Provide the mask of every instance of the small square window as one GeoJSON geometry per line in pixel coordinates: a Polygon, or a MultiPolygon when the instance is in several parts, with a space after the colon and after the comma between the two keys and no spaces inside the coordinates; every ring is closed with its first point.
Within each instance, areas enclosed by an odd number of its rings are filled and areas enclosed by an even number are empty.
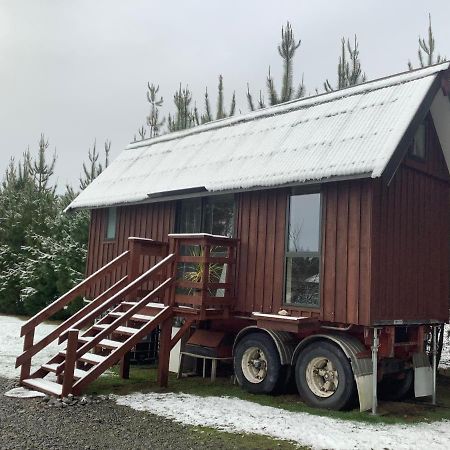
{"type": "Polygon", "coordinates": [[[107,216],[106,237],[107,240],[112,240],[116,238],[116,234],[117,214],[117,208],[108,208],[107,212],[107,216]]]}
{"type": "Polygon", "coordinates": [[[413,142],[410,151],[410,155],[421,160],[425,160],[426,156],[426,139],[427,135],[426,130],[426,123],[424,122],[420,124],[415,134],[413,142]]]}

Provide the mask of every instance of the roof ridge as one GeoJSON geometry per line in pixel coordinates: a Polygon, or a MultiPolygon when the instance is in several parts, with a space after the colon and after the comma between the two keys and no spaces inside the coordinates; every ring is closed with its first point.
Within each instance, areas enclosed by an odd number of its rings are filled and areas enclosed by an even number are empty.
{"type": "Polygon", "coordinates": [[[143,147],[148,147],[157,143],[169,141],[200,133],[257,119],[281,114],[285,114],[294,110],[311,107],[343,98],[361,94],[371,90],[373,91],[427,77],[450,68],[449,60],[444,62],[421,68],[401,72],[337,90],[335,91],[322,93],[298,99],[259,109],[242,115],[225,118],[213,121],[187,129],[165,134],[161,136],[146,139],[141,141],[130,143],[125,150],[131,150],[143,147]],[[396,81],[391,83],[382,83],[393,79],[396,81]],[[373,84],[379,84],[379,86],[369,89],[373,84]],[[313,101],[319,99],[319,101],[313,101]]]}

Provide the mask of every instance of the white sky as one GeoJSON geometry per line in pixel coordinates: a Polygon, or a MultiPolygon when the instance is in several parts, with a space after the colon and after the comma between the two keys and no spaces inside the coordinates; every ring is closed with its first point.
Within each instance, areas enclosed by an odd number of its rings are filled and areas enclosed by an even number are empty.
{"type": "Polygon", "coordinates": [[[341,36],[358,36],[363,69],[370,79],[406,70],[408,58],[417,64],[417,38],[427,33],[428,11],[432,14],[437,49],[450,57],[450,2],[442,0],[378,0],[306,1],[230,0],[226,2],[214,0],[167,1],[135,0],[0,0],[0,175],[4,172],[11,156],[19,157],[28,146],[35,152],[40,133],[44,132],[58,153],[57,172],[59,185],[77,183],[83,161],[94,140],[102,147],[105,139],[112,140],[112,158],[131,140],[147,114],[146,81],[159,83],[167,111],[172,108],[172,96],[180,81],[189,85],[199,106],[203,107],[203,91],[208,85],[211,99],[215,99],[218,73],[224,76],[227,106],[233,90],[237,93],[238,109],[247,112],[245,94],[247,81],[255,94],[264,86],[269,64],[279,87],[282,64],[276,48],[280,38],[281,27],[288,20],[292,23],[296,39],[303,39],[295,61],[295,83],[304,71],[307,92],[321,87],[325,78],[335,81],[341,36]]]}

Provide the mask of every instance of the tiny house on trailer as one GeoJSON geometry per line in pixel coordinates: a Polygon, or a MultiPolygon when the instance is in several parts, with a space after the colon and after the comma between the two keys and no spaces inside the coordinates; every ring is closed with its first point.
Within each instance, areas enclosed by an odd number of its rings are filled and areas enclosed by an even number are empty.
{"type": "Polygon", "coordinates": [[[358,394],[361,410],[376,406],[377,388],[399,399],[414,384],[416,396],[432,395],[434,375],[427,353],[427,336],[448,318],[448,271],[450,134],[449,63],[379,79],[335,92],[313,96],[128,145],[115,161],[71,203],[68,209],[90,208],[91,216],[86,280],[23,325],[24,353],[17,358],[22,384],[56,395],[80,392],[109,366],[120,362],[121,375],[128,376],[128,352],[146,335],[160,327],[158,378],[161,385],[167,385],[169,352],[181,337],[201,330],[202,339],[193,340],[199,347],[208,342],[208,333],[224,333],[232,338],[235,376],[242,387],[252,392],[270,393],[284,388],[292,375],[302,396],[310,405],[338,409],[349,407],[358,394]],[[35,327],[78,295],[86,293],[94,300],[39,343],[32,340],[35,327]],[[54,339],[67,342],[67,348],[31,374],[31,357],[54,339]],[[183,324],[174,337],[171,333],[174,317],[181,318],[183,324]],[[57,383],[44,378],[51,372],[58,374],[57,383]]]}

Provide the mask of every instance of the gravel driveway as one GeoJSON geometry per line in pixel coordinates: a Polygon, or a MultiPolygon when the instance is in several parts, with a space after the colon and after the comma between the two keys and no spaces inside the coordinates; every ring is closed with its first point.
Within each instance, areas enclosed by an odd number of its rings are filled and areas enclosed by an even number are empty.
{"type": "Polygon", "coordinates": [[[66,449],[70,450],[97,449],[199,449],[222,449],[241,448],[240,446],[230,442],[226,435],[196,431],[166,419],[144,412],[136,411],[130,408],[118,405],[112,400],[104,400],[98,403],[70,406],[64,408],[48,407],[42,398],[32,399],[21,399],[4,397],[3,393],[16,385],[13,381],[0,378],[0,449],[66,449]]]}

